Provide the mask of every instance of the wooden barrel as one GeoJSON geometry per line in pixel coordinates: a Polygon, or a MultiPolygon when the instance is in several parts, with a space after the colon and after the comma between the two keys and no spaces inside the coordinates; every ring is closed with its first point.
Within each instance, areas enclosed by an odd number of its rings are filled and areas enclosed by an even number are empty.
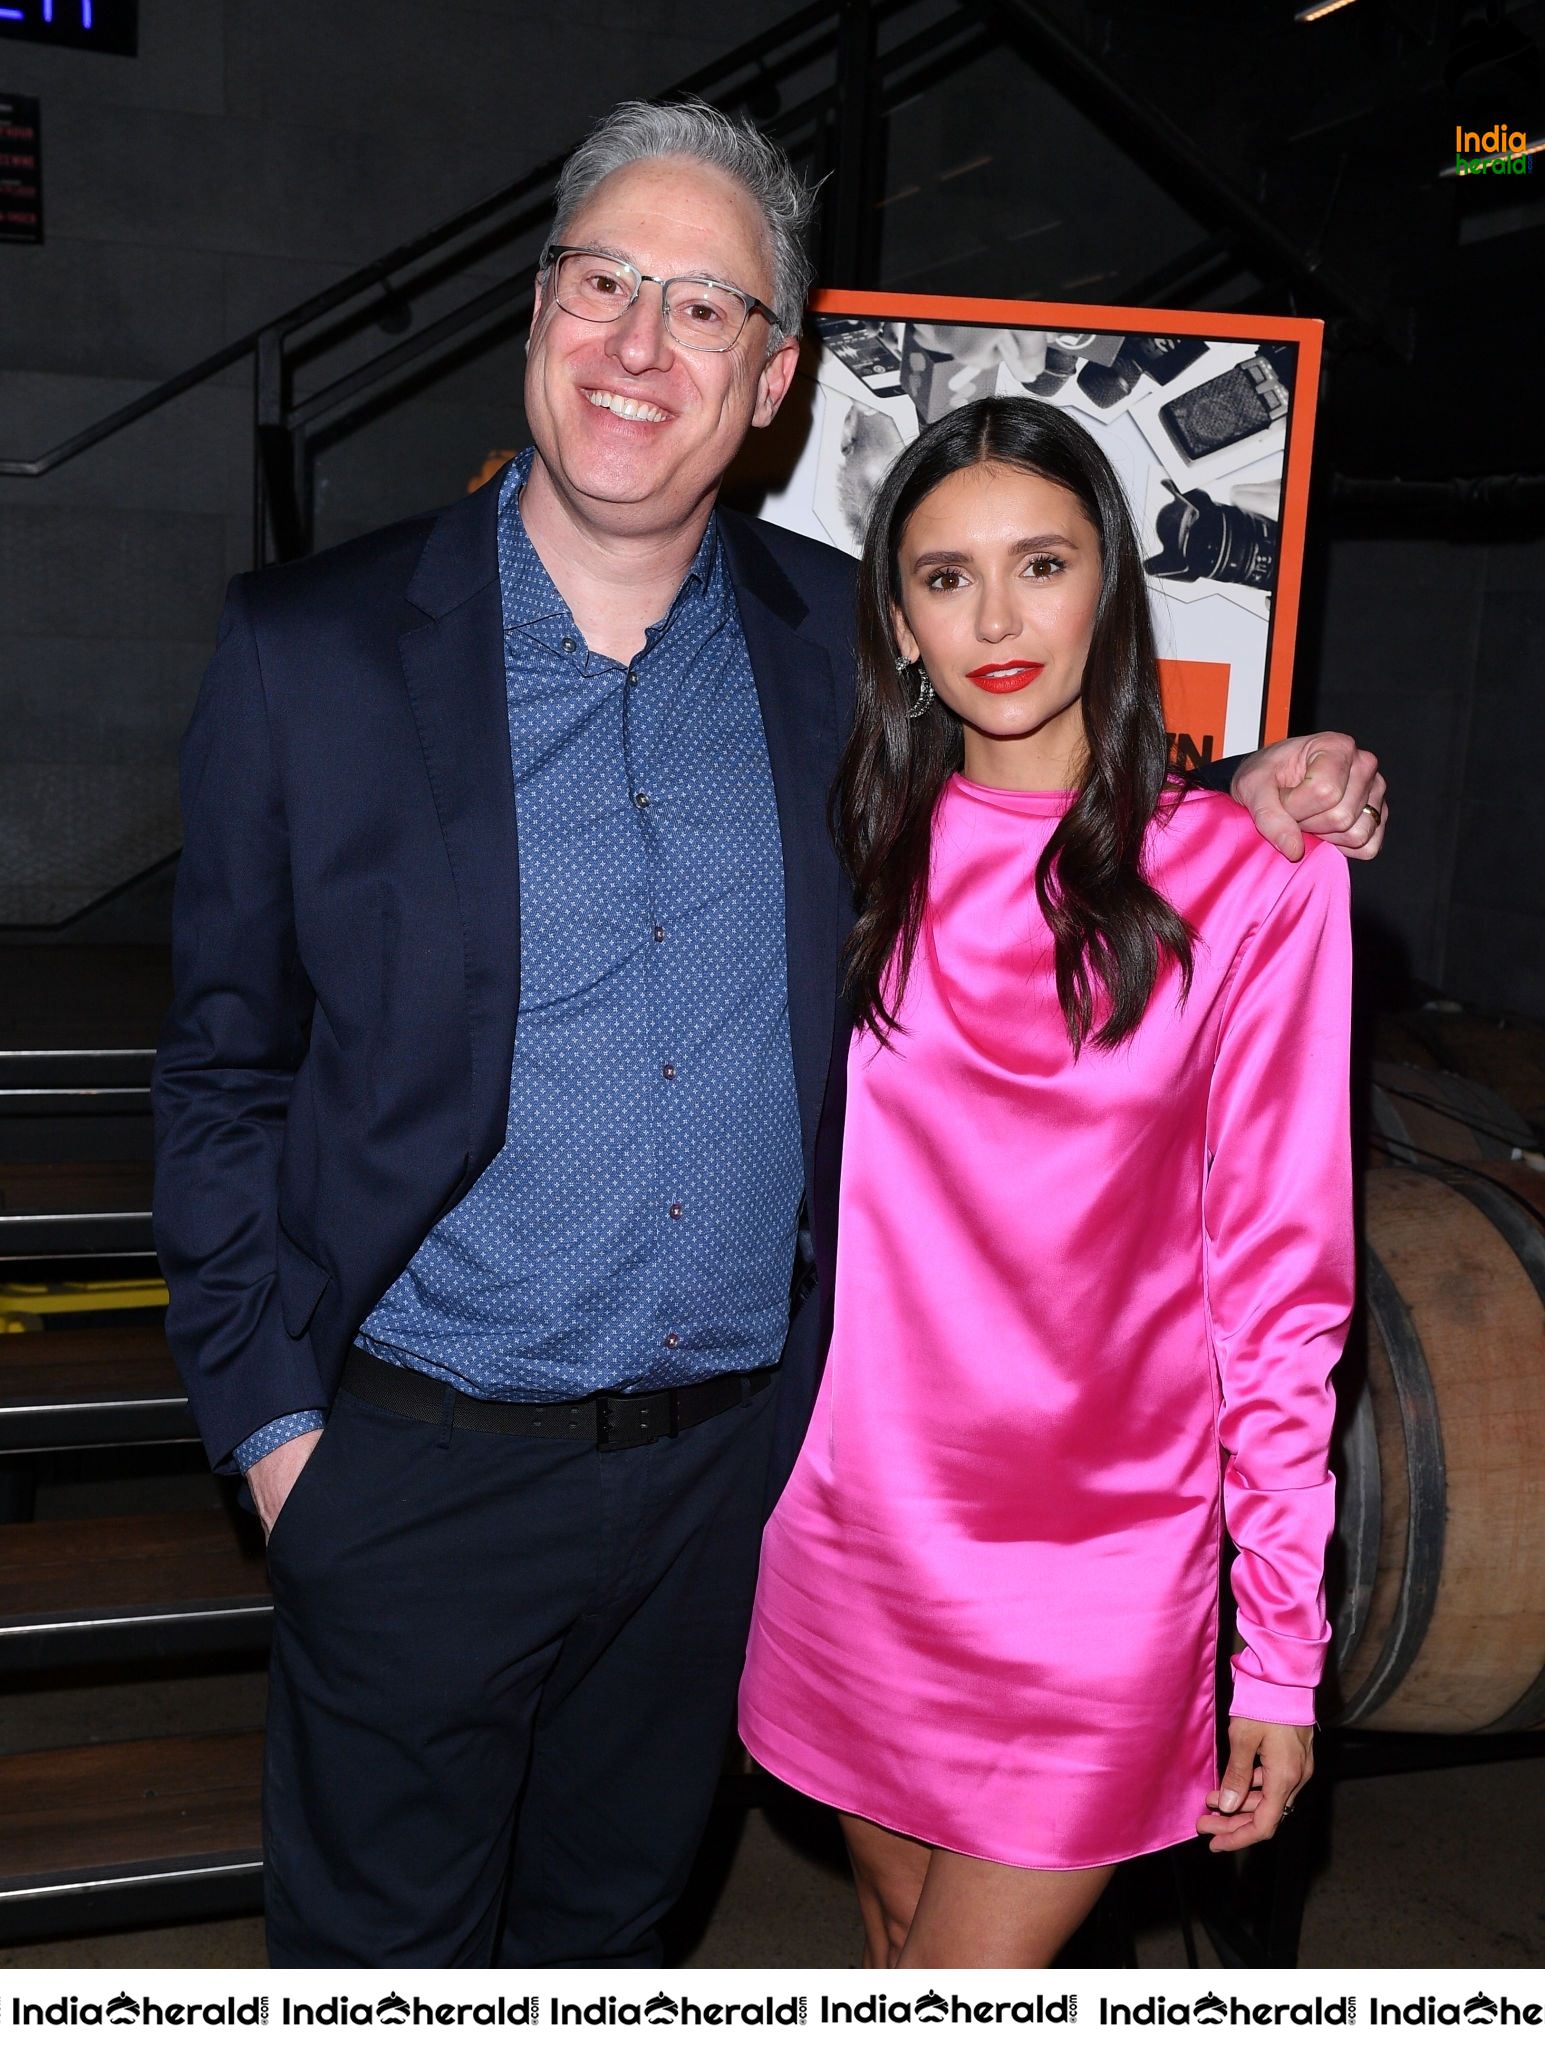
{"type": "MultiPolygon", "coordinates": [[[[1337,1532],[1331,1571],[1340,1584],[1326,1718],[1373,1728],[1431,1732],[1503,1732],[1545,1726],[1545,1227],[1535,1205],[1476,1173],[1426,1174],[1390,1167],[1366,1175],[1364,1306],[1358,1336],[1342,1369],[1337,1532]]],[[[1526,1188],[1541,1177],[1499,1167],[1526,1188]]]]}
{"type": "Polygon", "coordinates": [[[1442,1162],[1477,1165],[1514,1160],[1545,1164],[1538,1137],[1524,1117],[1503,1098],[1480,1083],[1460,1075],[1381,1061],[1374,1063],[1369,1109],[1369,1142],[1374,1161],[1424,1167],[1442,1162]]]}
{"type": "Polygon", "coordinates": [[[1440,1066],[1440,1062],[1417,1025],[1405,1013],[1385,1011],[1378,1014],[1373,1023],[1372,1047],[1375,1058],[1380,1061],[1434,1070],[1440,1066]]]}
{"type": "Polygon", "coordinates": [[[1507,1100],[1534,1128],[1537,1143],[1545,1134],[1545,1024],[1522,1016],[1489,1014],[1452,1003],[1436,1003],[1396,1015],[1387,1027],[1376,1026],[1375,1046],[1380,1055],[1427,1065],[1420,1053],[1385,1050],[1396,1043],[1418,1045],[1443,1069],[1479,1083],[1507,1100]]]}

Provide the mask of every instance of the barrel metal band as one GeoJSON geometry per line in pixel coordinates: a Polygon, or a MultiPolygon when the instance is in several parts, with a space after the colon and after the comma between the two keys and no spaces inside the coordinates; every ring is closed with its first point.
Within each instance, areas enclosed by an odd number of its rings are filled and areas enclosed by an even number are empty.
{"type": "Polygon", "coordinates": [[[1364,1720],[1390,1697],[1406,1676],[1422,1646],[1435,1609],[1441,1579],[1446,1512],[1445,1473],[1436,1396],[1422,1345],[1406,1304],[1371,1243],[1366,1246],[1365,1296],[1384,1340],[1397,1399],[1406,1456],[1409,1507],[1403,1579],[1395,1614],[1379,1659],[1364,1684],[1342,1710],[1342,1724],[1364,1720]]]}
{"type": "MultiPolygon", "coordinates": [[[[1445,1174],[1444,1179],[1486,1217],[1518,1260],[1545,1307],[1545,1237],[1540,1226],[1545,1210],[1545,1179],[1542,1179],[1540,1215],[1505,1187],[1480,1173],[1460,1170],[1445,1174]]],[[[1520,1697],[1499,1716],[1476,1732],[1485,1735],[1533,1729],[1545,1721],[1545,1665],[1520,1697]]]]}

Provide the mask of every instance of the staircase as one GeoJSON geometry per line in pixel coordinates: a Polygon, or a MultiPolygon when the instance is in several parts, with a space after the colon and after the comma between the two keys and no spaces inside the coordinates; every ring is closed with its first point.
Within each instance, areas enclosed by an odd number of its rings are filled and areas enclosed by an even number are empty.
{"type": "Polygon", "coordinates": [[[0,1686],[0,1704],[29,1746],[0,1758],[0,1946],[123,1925],[259,1908],[261,1734],[252,1726],[50,1745],[47,1709],[77,1688],[107,1685],[103,1701],[144,1700],[137,1720],[153,1718],[158,1687],[190,1675],[262,1666],[273,1613],[257,1524],[208,1473],[164,1334],[151,1233],[150,1051],[166,996],[167,964],[160,948],[0,948],[0,1686]]]}
{"type": "Polygon", "coordinates": [[[107,1928],[258,1910],[261,1894],[260,1778],[262,1739],[256,1732],[153,1739],[36,1752],[0,1759],[0,1807],[7,1820],[0,1842],[0,1940],[14,1942],[107,1928]]]}

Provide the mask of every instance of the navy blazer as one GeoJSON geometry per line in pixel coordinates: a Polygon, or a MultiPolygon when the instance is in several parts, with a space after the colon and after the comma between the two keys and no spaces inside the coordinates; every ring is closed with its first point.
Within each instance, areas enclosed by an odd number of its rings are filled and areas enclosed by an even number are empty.
{"type": "MultiPolygon", "coordinates": [[[[495,543],[500,475],[463,501],[299,563],[235,579],[182,752],[183,845],[173,916],[175,996],[156,1059],[156,1244],[170,1292],[168,1335],[211,1458],[228,1471],[234,1447],[275,1416],[329,1403],[356,1329],[438,1221],[467,1191],[503,1146],[519,994],[520,891],[495,543]]],[[[796,1317],[783,1363],[775,1486],[791,1464],[815,1393],[833,1262],[846,1024],[838,1000],[840,942],[851,915],[826,824],[826,800],[850,717],[854,563],[833,549],[724,510],[722,534],[757,688],[776,795],[784,873],[790,1027],[816,1265],[823,1284],[796,1317]]]]}

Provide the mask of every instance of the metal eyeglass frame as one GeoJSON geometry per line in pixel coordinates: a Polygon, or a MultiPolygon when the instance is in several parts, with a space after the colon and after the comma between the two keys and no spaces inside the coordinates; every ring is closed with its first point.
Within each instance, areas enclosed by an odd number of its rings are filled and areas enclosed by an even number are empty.
{"type": "Polygon", "coordinates": [[[775,310],[753,295],[723,280],[696,274],[663,278],[639,271],[636,265],[607,251],[580,245],[551,244],[543,250],[540,267],[544,274],[555,265],[556,259],[570,255],[591,255],[632,274],[636,281],[630,299],[612,315],[580,314],[554,297],[554,303],[566,312],[591,324],[615,324],[637,301],[643,282],[659,284],[662,294],[662,316],[668,332],[679,345],[699,352],[726,353],[738,343],[753,312],[760,312],[776,331],[775,310]],[[710,285],[740,298],[746,309],[741,327],[731,339],[721,345],[683,339],[671,322],[668,295],[671,286],[677,284],[710,285]]]}

